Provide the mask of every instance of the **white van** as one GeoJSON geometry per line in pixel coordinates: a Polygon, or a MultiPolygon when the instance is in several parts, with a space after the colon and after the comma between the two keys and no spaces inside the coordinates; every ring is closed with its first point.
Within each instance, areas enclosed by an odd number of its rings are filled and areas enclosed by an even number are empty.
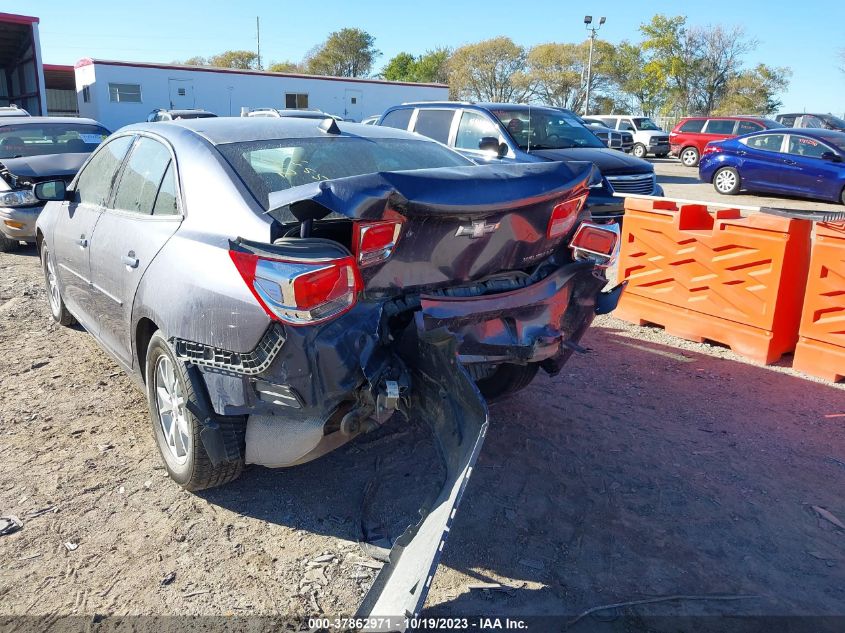
{"type": "Polygon", "coordinates": [[[623,115],[607,115],[601,114],[584,117],[587,121],[592,120],[602,124],[609,128],[624,131],[630,131],[634,136],[634,145],[631,153],[638,158],[644,158],[649,154],[658,157],[665,157],[670,152],[669,134],[656,125],[650,118],[646,117],[623,115]]]}

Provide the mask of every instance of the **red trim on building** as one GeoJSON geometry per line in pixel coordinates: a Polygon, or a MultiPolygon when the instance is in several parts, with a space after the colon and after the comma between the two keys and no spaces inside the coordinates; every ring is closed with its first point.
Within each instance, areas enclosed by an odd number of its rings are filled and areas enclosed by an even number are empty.
{"type": "Polygon", "coordinates": [[[43,64],[42,67],[44,71],[63,72],[74,72],[74,66],[70,65],[43,64]]]}
{"type": "Polygon", "coordinates": [[[0,22],[4,22],[18,24],[38,24],[40,21],[38,17],[27,16],[23,15],[4,13],[0,13],[0,22]]]}
{"type": "Polygon", "coordinates": [[[98,64],[115,66],[192,71],[225,74],[235,74],[253,76],[265,76],[348,82],[384,85],[396,85],[441,88],[448,88],[446,84],[402,82],[362,78],[354,78],[288,73],[278,73],[265,71],[230,69],[169,64],[161,64],[138,62],[129,62],[83,58],[76,62],[75,68],[98,64]]]}

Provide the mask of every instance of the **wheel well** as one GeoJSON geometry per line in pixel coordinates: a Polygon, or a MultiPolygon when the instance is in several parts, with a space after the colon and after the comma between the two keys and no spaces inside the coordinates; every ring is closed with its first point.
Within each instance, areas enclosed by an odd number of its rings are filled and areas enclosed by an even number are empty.
{"type": "Polygon", "coordinates": [[[142,318],[138,323],[136,329],[136,348],[138,367],[143,380],[146,380],[145,364],[147,351],[152,335],[158,330],[158,326],[151,320],[147,318],[142,318]]]}

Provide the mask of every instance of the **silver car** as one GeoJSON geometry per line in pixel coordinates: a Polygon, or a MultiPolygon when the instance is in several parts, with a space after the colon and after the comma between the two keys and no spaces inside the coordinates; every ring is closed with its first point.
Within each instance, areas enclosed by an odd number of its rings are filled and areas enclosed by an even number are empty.
{"type": "Polygon", "coordinates": [[[311,460],[382,424],[395,412],[429,422],[446,460],[447,481],[439,497],[395,553],[364,607],[367,613],[417,613],[428,588],[421,575],[432,570],[487,428],[486,397],[499,397],[527,386],[539,369],[557,374],[596,314],[615,308],[620,289],[602,293],[619,238],[616,225],[594,225],[585,206],[590,184],[599,177],[591,164],[544,163],[478,166],[442,145],[415,134],[384,127],[290,118],[219,118],[128,126],[109,138],[92,156],[67,188],[62,180],[38,183],[34,195],[49,202],[38,221],[38,243],[53,317],[62,324],[81,323],[146,392],[154,437],[171,478],[193,491],[233,480],[246,463],[287,467],[311,460]]]}

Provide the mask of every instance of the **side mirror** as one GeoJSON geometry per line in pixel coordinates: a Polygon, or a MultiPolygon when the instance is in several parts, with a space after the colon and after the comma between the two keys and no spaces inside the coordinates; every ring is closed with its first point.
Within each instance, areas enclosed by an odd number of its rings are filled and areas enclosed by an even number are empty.
{"type": "Polygon", "coordinates": [[[63,180],[52,180],[36,183],[33,187],[33,193],[36,198],[41,201],[65,201],[67,194],[66,185],[63,180]]]}
{"type": "Polygon", "coordinates": [[[831,151],[827,151],[822,153],[820,157],[821,159],[829,161],[838,163],[843,162],[843,158],[837,154],[831,151]]]}
{"type": "Polygon", "coordinates": [[[487,151],[495,153],[500,158],[506,155],[508,151],[508,146],[505,142],[500,143],[496,137],[483,137],[479,142],[479,149],[482,151],[487,151]]]}

